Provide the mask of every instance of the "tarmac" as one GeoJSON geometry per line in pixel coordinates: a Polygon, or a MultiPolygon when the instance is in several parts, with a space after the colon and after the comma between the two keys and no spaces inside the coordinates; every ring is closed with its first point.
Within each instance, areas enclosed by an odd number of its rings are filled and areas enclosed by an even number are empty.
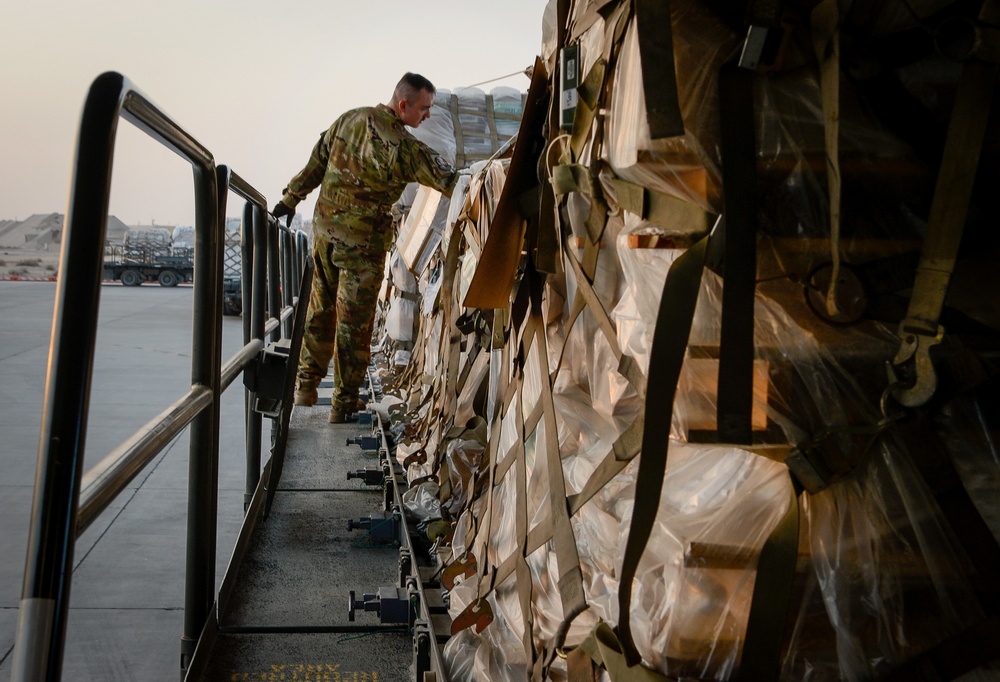
{"type": "MultiPolygon", "coordinates": [[[[180,640],[183,628],[188,442],[186,431],[150,464],[92,525],[76,543],[62,680],[179,680],[180,640]]],[[[101,291],[98,345],[95,357],[85,453],[85,471],[190,388],[192,287],[103,285],[101,291]]],[[[0,541],[0,681],[9,679],[22,585],[35,476],[56,283],[37,282],[0,282],[0,541]]],[[[245,472],[244,391],[237,380],[223,396],[219,488],[217,582],[223,576],[242,521],[245,472]]],[[[242,346],[242,320],[226,316],[223,326],[223,359],[228,359],[242,346]]],[[[265,443],[269,432],[269,420],[264,420],[265,443]]]]}

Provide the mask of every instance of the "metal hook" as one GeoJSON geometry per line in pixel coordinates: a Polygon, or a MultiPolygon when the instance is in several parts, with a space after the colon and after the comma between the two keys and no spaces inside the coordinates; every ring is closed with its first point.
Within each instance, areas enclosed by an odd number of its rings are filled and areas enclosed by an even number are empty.
{"type": "MultiPolygon", "coordinates": [[[[893,361],[887,364],[887,372],[892,397],[904,407],[917,407],[923,405],[933,396],[937,386],[937,375],[930,356],[930,349],[943,341],[944,327],[938,326],[935,336],[905,331],[901,325],[899,334],[902,344],[893,361]],[[900,378],[900,374],[913,378],[911,383],[900,378]]],[[[883,415],[887,417],[885,406],[883,406],[883,415]]]]}

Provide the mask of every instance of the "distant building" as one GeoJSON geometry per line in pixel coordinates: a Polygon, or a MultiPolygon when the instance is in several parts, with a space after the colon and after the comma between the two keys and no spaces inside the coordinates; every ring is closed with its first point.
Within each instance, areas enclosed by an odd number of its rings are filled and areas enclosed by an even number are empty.
{"type": "MultiPolygon", "coordinates": [[[[36,250],[49,250],[51,245],[61,245],[64,218],[64,214],[58,213],[36,214],[23,221],[5,220],[0,222],[0,247],[36,250]]],[[[106,239],[108,243],[121,243],[128,228],[125,224],[114,216],[108,216],[106,239]]]]}

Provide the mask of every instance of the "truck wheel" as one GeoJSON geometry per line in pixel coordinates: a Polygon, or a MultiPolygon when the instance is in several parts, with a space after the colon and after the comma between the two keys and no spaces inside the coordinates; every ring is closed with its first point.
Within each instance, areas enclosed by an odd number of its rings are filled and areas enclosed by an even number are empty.
{"type": "Polygon", "coordinates": [[[161,286],[166,287],[176,287],[180,280],[180,277],[178,273],[172,270],[164,270],[159,274],[158,281],[161,286]]]}
{"type": "Polygon", "coordinates": [[[120,279],[124,286],[138,286],[142,284],[144,278],[138,271],[130,269],[122,272],[120,279]]]}
{"type": "Polygon", "coordinates": [[[238,299],[225,299],[223,306],[223,314],[226,316],[238,316],[242,314],[242,301],[238,299]]]}

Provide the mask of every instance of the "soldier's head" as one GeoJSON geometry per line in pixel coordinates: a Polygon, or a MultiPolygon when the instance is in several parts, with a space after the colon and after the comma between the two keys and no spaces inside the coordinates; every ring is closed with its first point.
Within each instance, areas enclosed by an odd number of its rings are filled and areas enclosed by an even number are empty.
{"type": "Polygon", "coordinates": [[[429,117],[436,90],[433,84],[426,78],[417,74],[406,72],[396,86],[389,107],[395,111],[404,124],[414,128],[419,126],[421,122],[429,117]]]}

